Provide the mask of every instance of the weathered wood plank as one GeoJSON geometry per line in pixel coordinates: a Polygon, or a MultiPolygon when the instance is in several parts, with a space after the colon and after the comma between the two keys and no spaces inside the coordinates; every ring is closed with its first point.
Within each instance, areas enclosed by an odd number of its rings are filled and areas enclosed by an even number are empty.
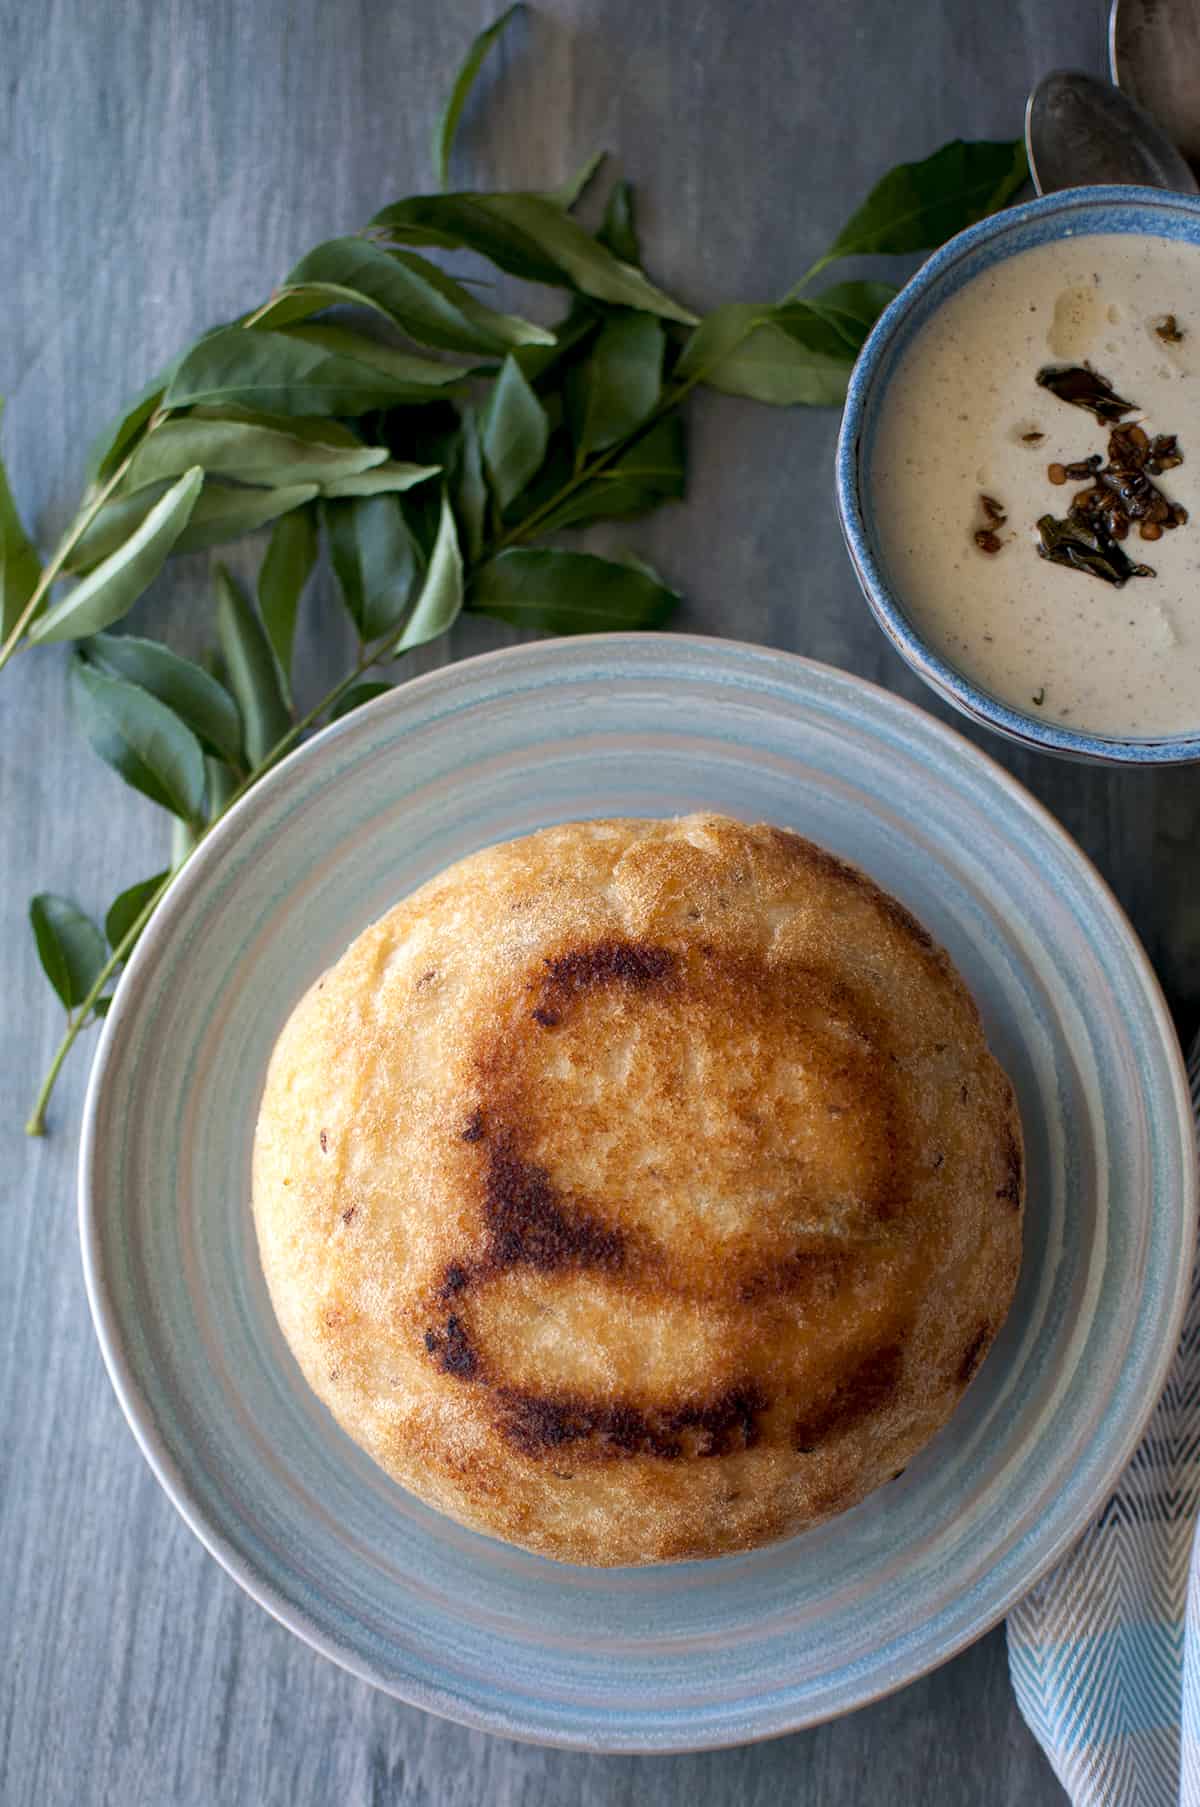
{"type": "MultiPolygon", "coordinates": [[[[129,1804],[391,1807],[624,1806],[652,1788],[663,1806],[928,1799],[948,1807],[1062,1799],[1012,1703],[999,1632],[937,1674],[850,1720],[767,1746],[679,1759],[594,1759],[494,1741],[395,1705],[315,1657],[242,1597],[188,1534],[145,1469],[112,1398],[90,1330],[75,1249],[73,1159],[86,1062],[73,1061],[56,1102],[54,1138],[26,1146],[18,1126],[59,1024],[26,942],[25,899],[34,888],[65,890],[95,908],[161,861],[165,831],[82,747],[68,716],[61,653],[29,657],[0,698],[1,952],[6,1033],[0,1040],[0,1093],[6,1137],[0,1217],[0,1673],[0,1800],[35,1807],[129,1804]]],[[[100,9],[82,0],[11,1],[3,18],[4,332],[0,336],[0,389],[10,398],[4,440],[19,501],[47,540],[69,511],[84,441],[186,335],[256,299],[310,242],[361,223],[385,199],[428,183],[428,129],[464,42],[499,6],[468,0],[383,7],[368,0],[261,0],[253,7],[146,0],[100,9]]],[[[1101,0],[1004,9],[976,0],[856,0],[819,10],[780,0],[549,0],[513,32],[466,123],[456,166],[461,178],[547,184],[605,145],[636,180],[652,272],[698,304],[785,289],[884,167],[951,136],[1014,133],[1029,80],[1056,63],[1102,66],[1101,0]]],[[[696,479],[691,502],[626,535],[688,591],[687,627],[772,642],[846,665],[928,703],[869,623],[841,548],[830,488],[834,420],[710,399],[693,414],[696,479]]],[[[988,741],[1084,842],[1125,901],[1189,1024],[1200,994],[1200,904],[1187,898],[1200,859],[1195,782],[1186,774],[1118,777],[1010,754],[988,741]]],[[[194,558],[146,610],[198,643],[209,561],[194,558]]],[[[311,608],[302,632],[303,683],[314,694],[342,654],[311,608]]],[[[456,652],[499,643],[503,630],[475,622],[455,636],[456,652]]]]}

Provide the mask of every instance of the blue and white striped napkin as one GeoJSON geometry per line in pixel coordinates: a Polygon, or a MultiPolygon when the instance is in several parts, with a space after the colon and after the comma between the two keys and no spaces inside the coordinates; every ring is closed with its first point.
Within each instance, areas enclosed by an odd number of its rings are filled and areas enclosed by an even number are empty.
{"type": "MultiPolygon", "coordinates": [[[[1200,1807],[1200,1543],[1196,1537],[1200,1497],[1200,1257],[1198,1253],[1180,1347],[1147,1433],[1096,1523],[1068,1555],[1014,1610],[1007,1621],[1010,1671],[1020,1709],[1076,1807],[1200,1807]]],[[[1200,1124],[1200,1039],[1189,1060],[1193,1103],[1200,1124]]]]}

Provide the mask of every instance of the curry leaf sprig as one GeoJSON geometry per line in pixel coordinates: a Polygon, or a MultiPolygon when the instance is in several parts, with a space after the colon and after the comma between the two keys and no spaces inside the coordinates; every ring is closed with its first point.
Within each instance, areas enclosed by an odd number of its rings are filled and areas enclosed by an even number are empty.
{"type": "MultiPolygon", "coordinates": [[[[68,1017],[27,1129],[41,1134],[51,1088],[76,1037],[106,1012],[120,971],[178,867],[255,781],[306,735],[391,687],[381,667],[446,632],[464,608],[522,627],[560,633],[661,626],[680,598],[640,560],[603,558],[556,539],[598,521],[637,519],[687,491],[683,401],[700,385],[775,404],[837,405],[860,347],[894,288],[857,277],[811,292],[814,277],[842,258],[924,251],[1008,201],[1027,174],[1020,145],[956,142],[885,177],[806,276],[779,302],[724,304],[700,319],[645,274],[630,184],[613,184],[597,231],[585,229],[572,211],[598,174],[599,156],[554,191],[442,192],[392,202],[360,234],[324,241],[301,259],[264,304],[192,342],[125,410],[92,451],[79,509],[44,563],[24,529],[0,466],[0,668],[22,650],[71,640],[70,681],[78,720],[92,746],[129,784],[168,812],[175,822],[172,867],[123,890],[99,926],[68,900],[42,893],[30,906],[37,953],[68,1017]],[[219,546],[266,527],[271,529],[253,597],[215,566],[212,659],[197,664],[153,639],[114,632],[174,555],[219,546]],[[323,548],[358,644],[354,665],[316,706],[300,715],[293,698],[292,653],[298,610],[323,548]],[[503,273],[565,294],[566,310],[551,328],[492,306],[430,255],[469,253],[503,273]]],[[[433,155],[444,191],[457,127],[486,54],[521,8],[515,6],[474,42],[438,123],[433,155]]]]}

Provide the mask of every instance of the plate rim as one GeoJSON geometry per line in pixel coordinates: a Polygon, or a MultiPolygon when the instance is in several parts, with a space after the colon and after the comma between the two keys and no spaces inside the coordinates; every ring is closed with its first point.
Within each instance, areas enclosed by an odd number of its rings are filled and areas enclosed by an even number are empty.
{"type": "MultiPolygon", "coordinates": [[[[90,1313],[110,1382],[140,1451],[165,1495],[207,1552],[254,1602],[300,1640],[350,1674],[391,1697],[475,1730],[543,1746],[605,1754],[682,1754],[762,1742],[819,1725],[877,1702],[926,1676],[985,1636],[1061,1558],[1091,1522],[1136,1448],[1165,1384],[1176,1351],[1190,1288],[1190,1264],[1181,1261],[1152,1369],[1153,1382],[1089,1490],[1060,1533],[1027,1574],[1010,1584],[980,1622],[949,1635],[915,1667],[868,1684],[853,1704],[797,1715],[794,1705],[767,1716],[781,1722],[727,1735],[695,1729],[678,1738],[580,1736],[573,1731],[514,1724],[502,1710],[475,1706],[416,1675],[405,1676],[403,1688],[319,1628],[300,1605],[284,1597],[239,1548],[208,1523],[171,1456],[131,1371],[101,1260],[100,1212],[92,1178],[98,1178],[100,1119],[105,1083],[122,1025],[153,970],[159,944],[167,938],[181,903],[206,881],[225,844],[299,766],[319,762],[333,742],[362,727],[365,717],[407,708],[410,700],[470,672],[578,647],[693,649],[792,668],[863,691],[973,761],[1036,820],[1091,883],[1124,941],[1170,1070],[1175,1114],[1189,1141],[1194,1119],[1184,1053],[1156,973],[1139,936],[1103,873],[1047,807],[993,756],[926,708],[856,673],[798,653],[723,636],[641,631],[549,637],[458,658],[402,682],[294,749],[247,792],[209,834],[175,877],[122,974],[93,1057],[85,1097],[77,1164],[78,1216],[81,1260],[90,1313]]],[[[1189,1246],[1196,1238],[1200,1175],[1194,1162],[1185,1162],[1179,1224],[1189,1246]]]]}

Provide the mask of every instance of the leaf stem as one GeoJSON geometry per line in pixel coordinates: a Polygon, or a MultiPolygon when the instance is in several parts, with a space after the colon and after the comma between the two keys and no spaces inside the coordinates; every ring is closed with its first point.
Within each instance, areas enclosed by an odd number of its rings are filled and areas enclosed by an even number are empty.
{"type": "Polygon", "coordinates": [[[825,253],[797,280],[781,299],[781,305],[797,298],[813,279],[823,270],[836,260],[831,253],[825,253]]]}
{"type": "Polygon", "coordinates": [[[68,1016],[68,1026],[43,1080],[25,1129],[28,1136],[40,1136],[46,1134],[45,1111],[62,1065],[108,981],[127,954],[155,908],[170,879],[164,879],[163,883],[156,889],[100,970],[90,989],[73,1016],[68,1016]]]}
{"type": "Polygon", "coordinates": [[[167,412],[163,409],[150,421],[146,431],[87,505],[78,512],[44,568],[34,589],[5,642],[0,648],[0,671],[20,646],[25,630],[39,609],[61,572],[67,558],[127,472],[138,449],[148,435],[167,418],[167,412]]]}
{"type": "Polygon", "coordinates": [[[317,723],[320,717],[336,704],[352,686],[374,664],[386,657],[392,646],[401,636],[405,622],[382,643],[364,650],[351,670],[304,715],[296,721],[288,731],[267,753],[262,760],[236,787],[225,804],[209,825],[213,826],[271,766],[293,749],[300,737],[317,723]]]}
{"type": "Polygon", "coordinates": [[[509,547],[535,535],[539,525],[553,514],[562,503],[606,468],[619,460],[630,450],[666,415],[673,411],[690,391],[702,380],[706,372],[702,369],[690,375],[672,387],[640,425],[629,435],[584,465],[549,498],[528,516],[519,521],[482,550],[478,562],[483,563],[509,547]]]}

